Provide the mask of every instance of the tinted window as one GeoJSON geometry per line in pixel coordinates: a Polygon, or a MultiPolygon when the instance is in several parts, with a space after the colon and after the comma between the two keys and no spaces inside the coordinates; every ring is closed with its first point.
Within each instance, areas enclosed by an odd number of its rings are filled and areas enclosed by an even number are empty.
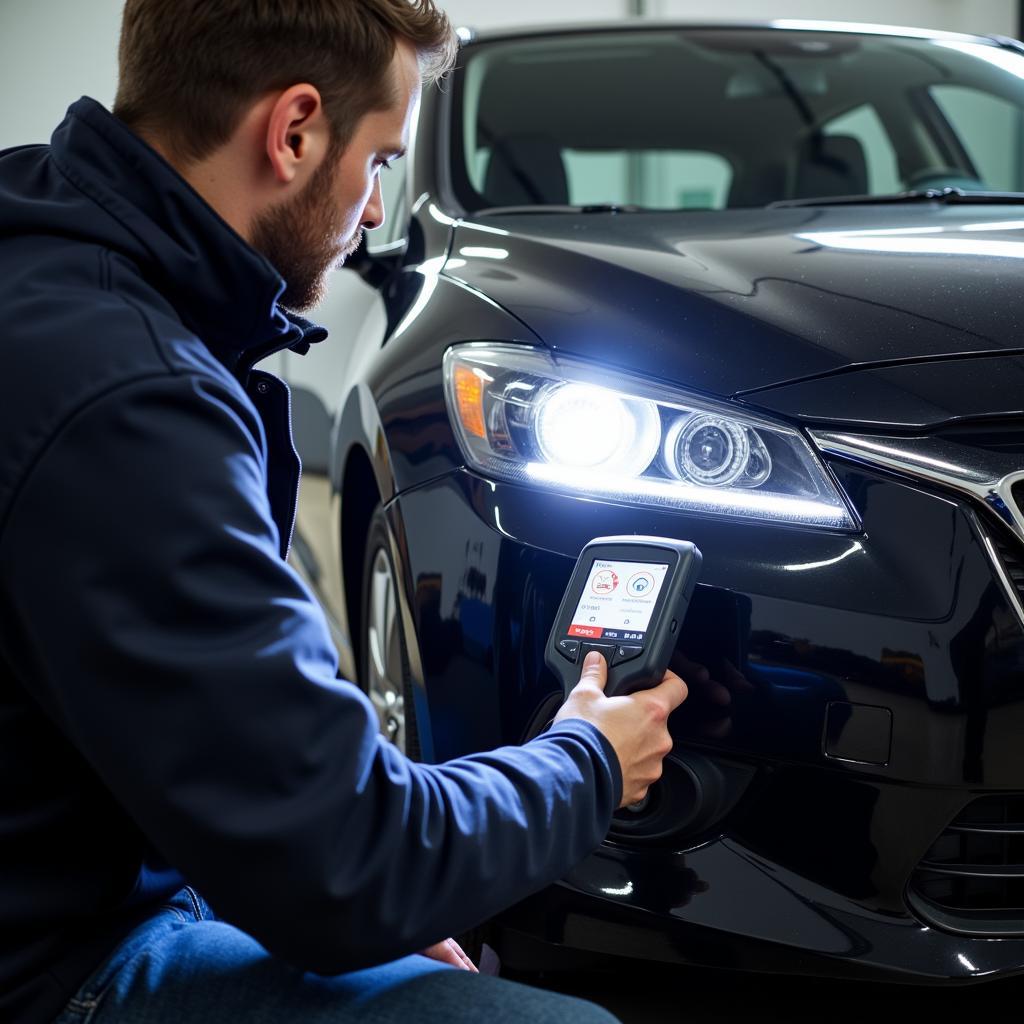
{"type": "Polygon", "coordinates": [[[609,203],[680,209],[758,206],[782,199],[837,195],[890,193],[925,182],[1022,191],[1020,110],[1024,109],[1024,56],[1010,50],[950,37],[939,40],[823,32],[758,29],[665,29],[622,32],[580,32],[477,44],[465,50],[465,68],[456,85],[453,142],[455,190],[469,210],[495,206],[609,203]]]}
{"type": "Polygon", "coordinates": [[[867,171],[868,191],[872,194],[883,194],[897,191],[902,187],[895,148],[875,108],[865,104],[824,125],[822,131],[829,136],[851,136],[857,140],[864,157],[867,171]]]}
{"type": "Polygon", "coordinates": [[[930,93],[957,137],[973,167],[974,175],[987,188],[1000,191],[1020,188],[1022,152],[1021,141],[1022,113],[1020,108],[1010,101],[974,88],[956,85],[941,85],[931,88],[930,93]]]}
{"type": "MultiPolygon", "coordinates": [[[[706,208],[721,208],[725,206],[732,175],[731,167],[720,154],[691,151],[660,150],[604,151],[563,149],[561,154],[568,180],[568,202],[575,205],[608,203],[621,204],[634,203],[649,207],[706,208]]],[[[481,186],[486,178],[479,178],[481,186]]]]}

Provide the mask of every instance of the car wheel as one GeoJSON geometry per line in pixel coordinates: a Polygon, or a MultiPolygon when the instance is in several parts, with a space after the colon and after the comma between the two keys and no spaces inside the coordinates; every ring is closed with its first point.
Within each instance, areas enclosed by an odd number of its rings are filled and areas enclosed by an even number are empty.
{"type": "Polygon", "coordinates": [[[409,667],[398,602],[399,584],[391,554],[389,529],[383,509],[378,505],[371,518],[367,533],[362,581],[362,624],[360,680],[380,719],[382,733],[410,758],[419,759],[420,750],[409,667]]]}
{"type": "MultiPolygon", "coordinates": [[[[420,749],[408,661],[398,604],[398,578],[391,555],[389,530],[383,508],[378,505],[373,512],[367,532],[362,582],[362,633],[360,679],[380,718],[382,733],[411,759],[420,760],[420,749]]],[[[475,964],[480,962],[483,945],[491,933],[488,925],[484,924],[455,936],[456,940],[475,964]]]]}

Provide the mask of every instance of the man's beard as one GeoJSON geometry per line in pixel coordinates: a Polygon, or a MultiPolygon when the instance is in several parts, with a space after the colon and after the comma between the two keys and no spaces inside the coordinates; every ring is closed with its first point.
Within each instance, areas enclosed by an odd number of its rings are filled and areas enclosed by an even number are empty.
{"type": "Polygon", "coordinates": [[[278,301],[283,307],[299,312],[310,309],[325,298],[328,273],[359,247],[363,233],[361,228],[342,246],[337,245],[343,213],[332,199],[334,189],[333,160],[325,159],[306,186],[294,199],[270,209],[256,220],[252,232],[252,246],[267,258],[286,281],[286,289],[278,301]]]}

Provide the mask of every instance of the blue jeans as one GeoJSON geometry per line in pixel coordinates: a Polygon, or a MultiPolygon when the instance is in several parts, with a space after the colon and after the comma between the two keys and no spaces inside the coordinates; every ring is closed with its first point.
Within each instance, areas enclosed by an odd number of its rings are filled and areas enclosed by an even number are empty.
{"type": "Polygon", "coordinates": [[[462,1021],[501,1024],[522,1020],[538,1024],[616,1024],[614,1017],[590,1003],[495,978],[462,971],[415,954],[381,966],[330,977],[304,973],[276,959],[245,933],[217,919],[196,892],[187,887],[125,939],[108,960],[89,978],[57,1019],[56,1024],[183,1024],[187,1022],[265,1024],[296,1021],[311,1024],[452,1024],[462,1021]]]}

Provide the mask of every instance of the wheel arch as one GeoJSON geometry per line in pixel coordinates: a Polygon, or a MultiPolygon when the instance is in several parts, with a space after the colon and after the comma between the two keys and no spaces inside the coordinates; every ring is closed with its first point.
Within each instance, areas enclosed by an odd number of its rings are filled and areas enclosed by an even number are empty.
{"type": "MultiPolygon", "coordinates": [[[[385,503],[370,457],[363,448],[354,445],[346,459],[341,482],[345,498],[341,505],[340,528],[340,556],[342,567],[343,593],[349,633],[357,675],[362,664],[364,636],[362,589],[362,568],[365,557],[365,543],[375,508],[385,503]]],[[[395,505],[386,507],[391,558],[396,574],[396,593],[415,705],[415,722],[421,758],[432,760],[433,744],[428,704],[412,606],[407,589],[404,528],[395,505]]]]}
{"type": "Polygon", "coordinates": [[[361,591],[364,544],[375,507],[382,502],[382,497],[370,458],[363,447],[354,446],[348,454],[341,479],[340,550],[342,589],[356,673],[359,673],[363,655],[363,632],[361,591]]]}

